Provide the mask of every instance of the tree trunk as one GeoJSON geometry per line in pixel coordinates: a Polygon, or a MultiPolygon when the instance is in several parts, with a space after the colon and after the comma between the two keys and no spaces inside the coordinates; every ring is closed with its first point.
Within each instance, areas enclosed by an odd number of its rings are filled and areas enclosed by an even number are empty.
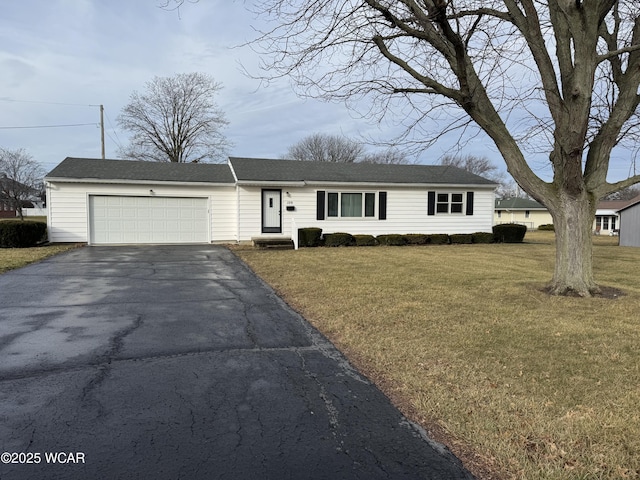
{"type": "Polygon", "coordinates": [[[594,280],[592,254],[592,231],[596,205],[588,199],[588,194],[583,193],[578,199],[564,195],[560,195],[558,204],[550,207],[550,212],[553,218],[556,238],[556,258],[554,274],[549,290],[552,295],[567,295],[590,296],[600,291],[594,280]]]}

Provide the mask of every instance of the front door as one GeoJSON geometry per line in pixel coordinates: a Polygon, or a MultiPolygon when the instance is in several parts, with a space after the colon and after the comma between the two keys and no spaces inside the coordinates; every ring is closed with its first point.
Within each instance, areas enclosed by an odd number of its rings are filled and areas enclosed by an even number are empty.
{"type": "Polygon", "coordinates": [[[262,233],[282,233],[281,212],[281,190],[268,190],[266,189],[262,191],[262,233]]]}

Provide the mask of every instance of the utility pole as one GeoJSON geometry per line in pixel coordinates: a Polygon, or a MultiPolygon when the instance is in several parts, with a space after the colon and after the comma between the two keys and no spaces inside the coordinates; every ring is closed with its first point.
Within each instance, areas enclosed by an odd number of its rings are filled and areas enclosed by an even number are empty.
{"type": "Polygon", "coordinates": [[[101,138],[101,149],[102,159],[105,159],[105,147],[104,126],[104,107],[101,103],[100,106],[100,116],[101,138]]]}

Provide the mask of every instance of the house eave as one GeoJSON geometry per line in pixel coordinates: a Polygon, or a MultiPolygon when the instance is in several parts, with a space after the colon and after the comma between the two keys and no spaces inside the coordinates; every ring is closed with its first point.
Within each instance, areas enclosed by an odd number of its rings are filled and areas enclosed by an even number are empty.
{"type": "Polygon", "coordinates": [[[252,186],[275,187],[303,187],[307,184],[303,181],[272,181],[250,180],[239,180],[237,183],[238,186],[252,186]]]}
{"type": "Polygon", "coordinates": [[[183,181],[150,180],[136,180],[114,179],[79,178],[51,177],[46,177],[45,181],[49,183],[82,183],[105,184],[116,184],[139,185],[159,185],[157,184],[176,186],[206,186],[229,187],[234,187],[236,183],[218,182],[205,182],[183,181]]]}
{"type": "Polygon", "coordinates": [[[344,182],[312,181],[308,181],[304,183],[309,186],[340,187],[348,187],[352,186],[357,187],[368,187],[389,188],[393,187],[408,188],[424,188],[441,189],[445,188],[482,189],[492,190],[500,186],[496,184],[471,184],[441,183],[405,183],[398,182],[394,183],[390,182],[344,182]]]}

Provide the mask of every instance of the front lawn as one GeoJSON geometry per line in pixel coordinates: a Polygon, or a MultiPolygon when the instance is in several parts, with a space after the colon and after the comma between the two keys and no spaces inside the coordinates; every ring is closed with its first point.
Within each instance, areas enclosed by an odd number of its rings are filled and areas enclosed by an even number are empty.
{"type": "Polygon", "coordinates": [[[458,245],[403,247],[310,248],[297,251],[235,249],[236,253],[332,341],[394,400],[405,414],[425,426],[432,436],[446,443],[479,478],[530,479],[640,479],[640,286],[636,269],[640,262],[640,249],[617,247],[617,237],[596,237],[594,251],[596,278],[600,284],[623,290],[627,294],[615,299],[550,297],[541,290],[552,275],[554,260],[553,232],[531,232],[522,244],[458,245]]]}
{"type": "Polygon", "coordinates": [[[13,269],[20,268],[34,262],[40,261],[46,258],[77,247],[79,246],[75,244],[58,244],[56,245],[50,245],[27,248],[0,248],[0,274],[13,269]]]}

